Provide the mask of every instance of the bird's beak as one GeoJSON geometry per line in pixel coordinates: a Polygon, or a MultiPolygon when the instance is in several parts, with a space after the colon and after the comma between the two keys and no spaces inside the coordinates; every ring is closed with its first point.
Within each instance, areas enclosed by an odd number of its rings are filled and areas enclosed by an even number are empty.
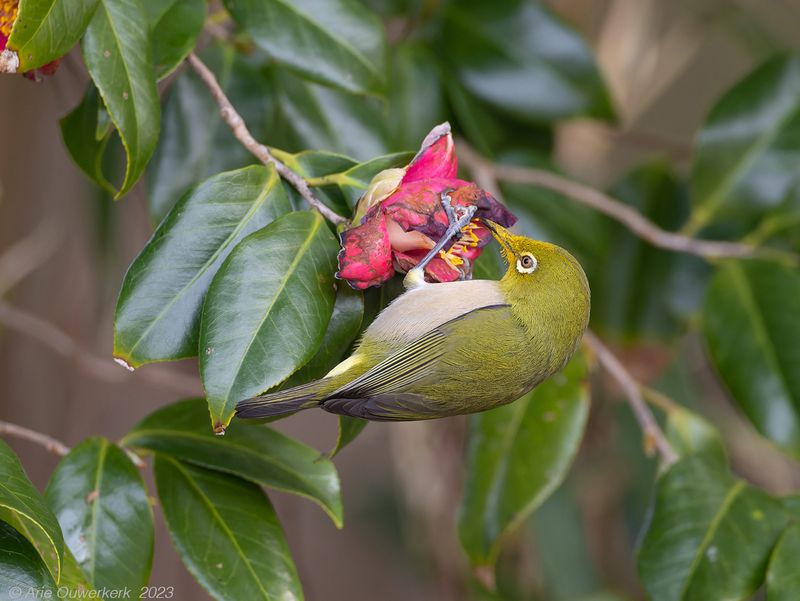
{"type": "Polygon", "coordinates": [[[510,242],[513,235],[506,229],[493,221],[483,218],[483,222],[501,246],[504,251],[509,254],[513,254],[510,242]]]}

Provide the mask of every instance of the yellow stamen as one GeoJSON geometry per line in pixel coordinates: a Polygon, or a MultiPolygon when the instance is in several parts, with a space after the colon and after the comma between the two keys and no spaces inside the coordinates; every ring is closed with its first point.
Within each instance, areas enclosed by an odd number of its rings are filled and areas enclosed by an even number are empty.
{"type": "Polygon", "coordinates": [[[462,237],[458,240],[446,251],[440,251],[440,258],[446,262],[452,269],[458,271],[460,266],[464,264],[464,259],[461,255],[467,248],[471,248],[478,245],[479,239],[474,230],[480,225],[478,220],[473,220],[462,229],[462,237]]]}
{"type": "Polygon", "coordinates": [[[11,30],[17,17],[19,1],[17,0],[0,0],[0,33],[6,37],[10,37],[11,30]]]}

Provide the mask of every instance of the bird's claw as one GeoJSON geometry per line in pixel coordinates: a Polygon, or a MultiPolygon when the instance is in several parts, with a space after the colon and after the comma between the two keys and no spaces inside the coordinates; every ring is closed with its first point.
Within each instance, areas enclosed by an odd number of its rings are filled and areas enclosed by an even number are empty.
{"type": "Polygon", "coordinates": [[[460,239],[462,235],[462,230],[472,219],[478,207],[474,205],[463,206],[459,205],[453,206],[449,194],[450,190],[441,193],[440,200],[448,220],[449,225],[443,236],[421,261],[408,272],[403,282],[406,289],[414,288],[424,284],[424,269],[428,264],[444,247],[452,239],[460,239]]]}

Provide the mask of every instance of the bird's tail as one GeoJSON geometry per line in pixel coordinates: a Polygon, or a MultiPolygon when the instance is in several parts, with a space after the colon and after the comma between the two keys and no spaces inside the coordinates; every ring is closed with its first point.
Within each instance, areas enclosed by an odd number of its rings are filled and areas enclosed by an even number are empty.
{"type": "Polygon", "coordinates": [[[261,395],[241,401],[237,404],[236,415],[241,418],[251,419],[275,417],[286,415],[305,409],[317,406],[325,398],[329,388],[326,382],[318,380],[281,391],[261,395]]]}

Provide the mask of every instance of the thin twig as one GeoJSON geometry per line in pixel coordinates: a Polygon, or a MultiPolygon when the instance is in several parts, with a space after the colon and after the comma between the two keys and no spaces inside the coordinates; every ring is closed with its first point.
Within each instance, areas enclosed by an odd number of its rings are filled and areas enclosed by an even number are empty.
{"type": "Polygon", "coordinates": [[[48,435],[32,430],[28,428],[4,421],[0,421],[0,435],[6,435],[29,441],[45,447],[48,451],[60,456],[63,456],[69,453],[70,448],[58,440],[48,435]]]}
{"type": "Polygon", "coordinates": [[[556,192],[567,198],[590,207],[620,222],[641,238],[660,248],[697,255],[706,258],[774,258],[797,263],[800,258],[791,253],[734,242],[704,240],[664,230],[632,208],[604,193],[590,187],[545,170],[492,163],[460,139],[458,153],[464,164],[482,177],[485,182],[489,175],[495,180],[536,186],[556,192]]]}
{"type": "Polygon", "coordinates": [[[334,212],[318,199],[312,192],[307,182],[298,174],[293,171],[282,162],[275,158],[266,146],[260,143],[252,136],[240,114],[236,111],[212,72],[195,54],[191,53],[187,60],[209,90],[219,107],[221,116],[230,128],[237,140],[265,165],[273,165],[280,176],[290,183],[307,202],[333,224],[345,224],[348,220],[334,212]]]}
{"type": "Polygon", "coordinates": [[[677,461],[678,457],[661,429],[643,398],[639,384],[617,358],[593,332],[587,331],[584,337],[584,341],[594,354],[600,364],[619,385],[644,433],[645,449],[658,451],[664,463],[668,466],[677,461]]]}
{"type": "MultiPolygon", "coordinates": [[[[71,448],[55,438],[43,433],[12,423],[0,420],[0,435],[4,435],[13,437],[28,441],[42,446],[47,450],[59,456],[65,456],[70,452],[71,448]]],[[[145,462],[134,452],[125,446],[121,446],[122,449],[137,468],[142,468],[146,467],[145,462]]]]}
{"type": "Polygon", "coordinates": [[[29,234],[4,250],[0,258],[0,297],[49,259],[58,247],[62,234],[52,221],[44,221],[29,234]]]}
{"type": "MultiPolygon", "coordinates": [[[[117,368],[110,359],[97,356],[86,350],[74,339],[55,325],[22,309],[15,307],[0,299],[0,324],[7,328],[37,340],[58,354],[75,360],[79,367],[94,378],[111,383],[121,383],[135,376],[124,370],[117,368]]],[[[141,373],[141,378],[160,387],[169,388],[184,395],[197,395],[201,393],[199,384],[195,378],[174,371],[166,372],[162,369],[148,369],[135,372],[137,374],[141,373]]]]}

